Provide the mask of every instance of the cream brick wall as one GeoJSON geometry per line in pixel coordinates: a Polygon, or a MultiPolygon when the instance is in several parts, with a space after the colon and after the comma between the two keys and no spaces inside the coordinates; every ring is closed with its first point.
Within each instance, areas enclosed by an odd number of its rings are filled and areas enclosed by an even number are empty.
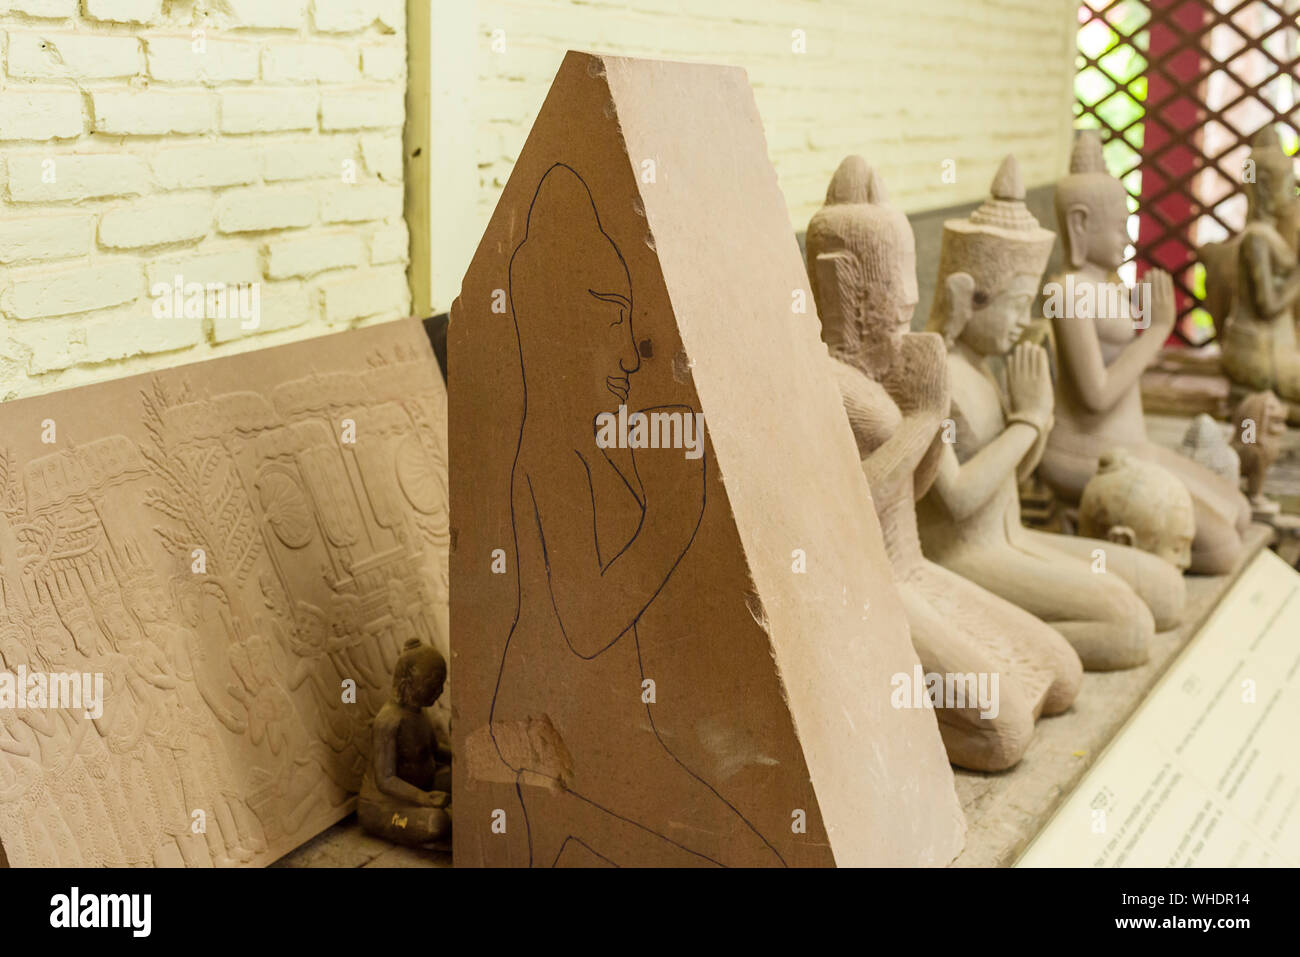
{"type": "Polygon", "coordinates": [[[0,0],[0,398],[9,398],[310,336],[409,313],[407,231],[403,219],[402,133],[406,79],[405,0],[0,0]],[[255,331],[225,317],[155,319],[150,289],[180,274],[187,282],[260,283],[261,326],[255,331]]]}
{"type": "Polygon", "coordinates": [[[481,226],[493,207],[564,50],[571,47],[623,54],[739,64],[747,69],[765,125],[770,152],[789,203],[792,225],[801,231],[822,200],[830,174],[844,155],[859,151],[883,172],[896,203],[910,212],[956,205],[983,197],[1002,155],[1015,151],[1030,187],[1051,182],[1065,170],[1070,142],[1077,0],[467,0],[477,3],[477,97],[473,135],[481,181],[477,207],[481,226]],[[956,182],[943,181],[944,161],[951,160],[956,182]],[[806,52],[794,52],[796,31],[802,31],[806,52]]]}

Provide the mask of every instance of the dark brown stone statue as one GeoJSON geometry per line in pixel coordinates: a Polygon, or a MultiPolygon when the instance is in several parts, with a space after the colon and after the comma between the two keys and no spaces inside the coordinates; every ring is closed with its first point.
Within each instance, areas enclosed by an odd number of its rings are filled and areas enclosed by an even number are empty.
{"type": "Polygon", "coordinates": [[[424,711],[440,698],[447,678],[447,662],[436,649],[416,639],[407,641],[394,669],[392,695],[375,716],[372,724],[371,754],[358,801],[358,818],[364,830],[396,843],[417,847],[450,836],[451,751],[438,740],[436,729],[424,711]]]}

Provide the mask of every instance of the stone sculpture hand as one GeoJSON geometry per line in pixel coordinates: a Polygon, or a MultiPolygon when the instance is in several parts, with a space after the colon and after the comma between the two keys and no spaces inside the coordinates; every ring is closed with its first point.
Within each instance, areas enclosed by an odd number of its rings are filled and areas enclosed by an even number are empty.
{"type": "Polygon", "coordinates": [[[1016,346],[1007,360],[1006,370],[1011,409],[1010,422],[1018,421],[1031,425],[1041,433],[1046,431],[1052,419],[1055,400],[1046,351],[1040,346],[1025,341],[1016,346]]]}
{"type": "Polygon", "coordinates": [[[895,400],[904,415],[930,414],[938,420],[948,416],[950,397],[947,378],[946,351],[942,338],[934,333],[908,333],[903,336],[901,356],[882,381],[887,391],[895,400]]]}
{"type": "Polygon", "coordinates": [[[1167,271],[1160,269],[1152,269],[1146,274],[1145,281],[1150,282],[1152,287],[1151,312],[1151,326],[1146,334],[1156,336],[1162,343],[1173,330],[1177,315],[1175,295],[1171,276],[1167,271]]]}

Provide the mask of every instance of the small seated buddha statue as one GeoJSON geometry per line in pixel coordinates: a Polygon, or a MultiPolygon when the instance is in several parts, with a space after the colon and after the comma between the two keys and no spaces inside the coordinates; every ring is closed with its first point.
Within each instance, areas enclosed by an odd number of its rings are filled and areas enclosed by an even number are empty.
{"type": "Polygon", "coordinates": [[[376,714],[372,722],[371,751],[358,801],[357,816],[364,830],[398,844],[418,847],[450,836],[451,752],[439,739],[437,732],[425,710],[440,698],[448,675],[445,659],[436,649],[415,638],[408,640],[396,662],[391,695],[376,714]]]}

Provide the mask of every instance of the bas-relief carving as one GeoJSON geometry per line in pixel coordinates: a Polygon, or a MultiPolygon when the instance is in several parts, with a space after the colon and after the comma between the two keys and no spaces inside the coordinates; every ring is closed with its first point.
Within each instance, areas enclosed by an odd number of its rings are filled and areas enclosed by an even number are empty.
{"type": "Polygon", "coordinates": [[[1097,131],[1081,130],[1077,135],[1069,174],[1057,183],[1056,206],[1066,263],[1066,274],[1053,278],[1066,293],[1063,307],[1053,318],[1059,352],[1060,377],[1056,398],[1055,421],[1039,469],[1040,476],[1066,503],[1077,504],[1102,455],[1119,446],[1135,457],[1160,465],[1182,481],[1192,496],[1196,512],[1196,540],[1192,548],[1191,571],[1218,575],[1232,570],[1242,551],[1241,533],[1251,521],[1248,503],[1231,483],[1176,452],[1156,446],[1147,438],[1139,384],[1141,374],[1156,356],[1174,324],[1175,304],[1171,278],[1161,270],[1151,270],[1143,280],[1150,293],[1144,317],[1134,312],[1130,291],[1117,276],[1127,242],[1127,194],[1122,184],[1106,172],[1097,131]],[[1139,336],[1137,328],[1149,324],[1139,336]]]}
{"type": "Polygon", "coordinates": [[[389,674],[408,638],[446,648],[447,548],[445,400],[440,377],[418,323],[401,323],[8,405],[0,410],[12,448],[3,458],[0,536],[4,606],[3,655],[6,670],[99,672],[104,675],[104,714],[94,721],[73,710],[0,710],[6,800],[0,806],[0,834],[11,864],[266,864],[348,812],[366,763],[370,717],[385,698],[389,674]],[[59,443],[50,452],[35,439],[45,418],[57,422],[59,443]],[[85,439],[86,422],[119,423],[122,432],[85,439]],[[344,419],[355,422],[355,444],[342,441],[344,419]],[[344,700],[346,680],[356,681],[355,704],[344,700]],[[195,810],[204,811],[205,832],[193,830],[195,810]]]}
{"type": "Polygon", "coordinates": [[[934,484],[917,506],[919,528],[925,556],[1054,626],[1071,644],[1089,670],[1109,670],[1143,663],[1156,627],[1173,628],[1181,615],[1185,592],[1179,572],[1141,552],[1098,541],[1031,530],[1021,524],[1018,482],[1036,468],[1051,425],[1054,400],[1046,350],[1021,338],[1030,321],[1030,308],[1055,237],[1040,226],[1024,204],[1024,189],[1014,157],[1006,157],[993,183],[990,197],[970,218],[945,222],[936,298],[928,328],[945,336],[952,393],[950,441],[943,450],[934,484]],[[994,361],[1004,361],[1005,387],[996,375],[994,361]]]}
{"type": "Polygon", "coordinates": [[[997,716],[982,717],[977,707],[935,709],[951,762],[978,770],[1001,770],[1017,763],[1031,739],[1036,718],[1068,709],[1082,680],[1080,658],[1059,633],[1023,610],[922,555],[915,502],[929,490],[948,450],[941,430],[950,410],[949,385],[943,340],[936,334],[907,332],[917,300],[914,242],[906,217],[888,205],[882,181],[860,156],[842,161],[828,187],[826,203],[810,222],[807,234],[808,272],[830,357],[827,372],[838,385],[859,450],[911,630],[912,642],[927,672],[999,674],[1001,707],[997,716]]]}

